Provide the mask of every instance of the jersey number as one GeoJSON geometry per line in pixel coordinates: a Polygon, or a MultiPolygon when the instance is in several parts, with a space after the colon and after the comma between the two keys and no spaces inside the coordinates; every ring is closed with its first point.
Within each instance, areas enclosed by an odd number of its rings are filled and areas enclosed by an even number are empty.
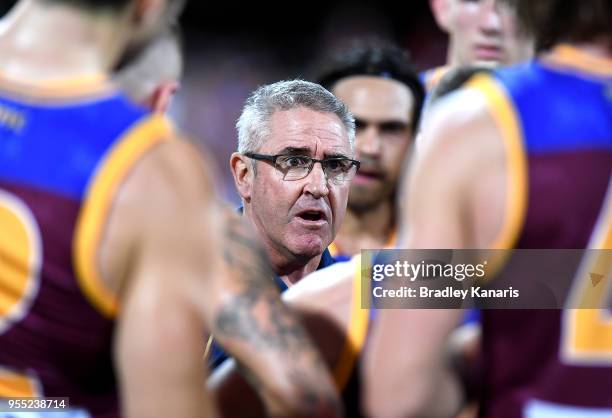
{"type": "Polygon", "coordinates": [[[562,337],[562,357],[565,363],[576,365],[612,365],[612,309],[604,309],[610,302],[612,278],[612,199],[610,192],[603,212],[596,228],[590,247],[604,251],[588,251],[585,259],[579,269],[572,295],[572,306],[583,307],[580,309],[569,309],[564,311],[562,337]]]}
{"type": "MultiPolygon", "coordinates": [[[[0,189],[0,335],[8,331],[12,325],[21,320],[27,313],[38,291],[40,279],[40,272],[42,257],[42,249],[39,229],[35,219],[29,208],[17,197],[0,189]]],[[[36,396],[36,380],[24,374],[0,367],[0,397],[31,396],[36,396]]]]}

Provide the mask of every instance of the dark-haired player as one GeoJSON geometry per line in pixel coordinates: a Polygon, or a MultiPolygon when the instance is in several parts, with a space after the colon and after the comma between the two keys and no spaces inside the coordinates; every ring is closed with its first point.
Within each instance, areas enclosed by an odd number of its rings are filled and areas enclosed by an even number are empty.
{"type": "Polygon", "coordinates": [[[362,164],[351,184],[347,209],[342,227],[330,248],[331,255],[340,260],[346,260],[364,248],[381,248],[394,245],[396,238],[396,224],[395,201],[397,184],[402,162],[411,150],[416,129],[419,123],[424,94],[407,52],[391,42],[367,38],[357,40],[343,48],[332,53],[324,60],[317,76],[318,81],[346,104],[356,119],[356,142],[357,158],[362,164]]]}

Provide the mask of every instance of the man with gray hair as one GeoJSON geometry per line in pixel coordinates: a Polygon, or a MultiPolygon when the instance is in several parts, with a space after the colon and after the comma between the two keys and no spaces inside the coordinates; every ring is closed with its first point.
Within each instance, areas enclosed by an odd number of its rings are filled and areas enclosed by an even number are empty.
{"type": "MultiPolygon", "coordinates": [[[[276,275],[275,281],[282,292],[313,271],[330,266],[335,262],[327,248],[333,241],[345,215],[350,183],[360,165],[354,158],[355,121],[343,103],[321,85],[301,80],[291,80],[265,85],[255,90],[247,100],[237,123],[238,149],[230,158],[230,165],[238,192],[243,202],[242,212],[259,236],[276,275]]],[[[210,339],[206,352],[210,367],[215,368],[226,359],[225,353],[210,339]]]]}
{"type": "Polygon", "coordinates": [[[247,100],[237,124],[238,136],[238,151],[231,156],[230,163],[236,186],[243,202],[244,214],[259,234],[276,273],[282,290],[298,281],[307,274],[334,262],[326,248],[333,241],[345,214],[350,183],[360,164],[354,158],[354,146],[355,126],[353,117],[343,103],[320,85],[300,80],[278,82],[258,88],[247,100]]]}

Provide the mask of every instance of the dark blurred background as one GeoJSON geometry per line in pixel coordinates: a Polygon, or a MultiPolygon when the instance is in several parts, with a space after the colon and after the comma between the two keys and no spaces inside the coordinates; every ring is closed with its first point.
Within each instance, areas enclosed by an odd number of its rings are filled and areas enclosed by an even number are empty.
{"type": "MultiPolygon", "coordinates": [[[[437,27],[431,14],[427,0],[398,1],[382,0],[376,2],[342,1],[286,3],[276,4],[261,2],[216,2],[212,5],[205,5],[203,1],[191,0],[181,18],[186,54],[186,70],[181,89],[172,106],[171,115],[178,125],[213,155],[219,193],[234,205],[238,202],[227,163],[236,146],[235,121],[248,94],[259,85],[283,79],[307,76],[314,63],[324,51],[352,37],[374,35],[393,40],[410,51],[417,69],[421,70],[442,64],[445,59],[446,37],[437,27]]],[[[12,7],[14,0],[0,0],[0,16],[12,7]]]]}

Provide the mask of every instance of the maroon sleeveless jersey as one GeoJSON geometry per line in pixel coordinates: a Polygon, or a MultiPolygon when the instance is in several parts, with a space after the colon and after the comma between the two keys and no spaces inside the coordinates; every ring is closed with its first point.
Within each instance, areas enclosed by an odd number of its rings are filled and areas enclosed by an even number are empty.
{"type": "Polygon", "coordinates": [[[124,175],[147,148],[164,136],[165,122],[134,105],[103,82],[67,92],[55,87],[31,92],[0,79],[0,400],[12,397],[68,397],[72,409],[80,412],[69,416],[114,417],[120,415],[111,354],[114,318],[117,306],[113,295],[104,285],[97,270],[99,244],[113,196],[124,175]]]}
{"type": "MultiPolygon", "coordinates": [[[[610,186],[612,171],[612,60],[591,57],[569,46],[560,46],[549,55],[520,66],[503,70],[473,83],[473,87],[484,93],[506,139],[521,145],[523,173],[513,172],[514,176],[522,179],[512,191],[509,198],[524,203],[516,232],[516,249],[561,249],[612,248],[612,195],[610,186]]],[[[481,416],[495,418],[612,417],[612,313],[608,302],[602,300],[601,309],[531,310],[483,310],[483,372],[481,416]]],[[[576,279],[573,285],[578,292],[591,284],[576,279]]],[[[612,279],[610,269],[601,272],[607,279],[606,286],[612,279]]]]}

